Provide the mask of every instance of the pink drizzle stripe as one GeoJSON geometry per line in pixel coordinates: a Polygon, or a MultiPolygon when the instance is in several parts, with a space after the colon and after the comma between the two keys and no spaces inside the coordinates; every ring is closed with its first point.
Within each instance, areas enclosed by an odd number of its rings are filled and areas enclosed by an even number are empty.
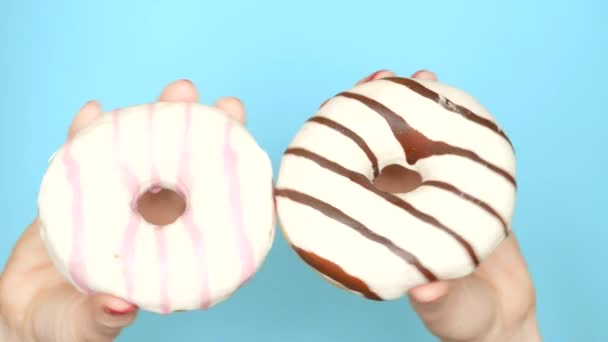
{"type": "MultiPolygon", "coordinates": [[[[154,227],[157,247],[157,253],[159,265],[161,312],[165,314],[169,313],[171,306],[169,294],[169,270],[166,235],[164,231],[166,227],[160,226],[154,227]]],[[[154,139],[154,104],[150,104],[149,107],[147,119],[148,125],[148,148],[150,163],[152,182],[151,192],[157,193],[161,190],[158,184],[161,183],[155,156],[154,139]]]]}
{"type": "Polygon", "coordinates": [[[71,155],[72,142],[68,140],[63,155],[63,161],[66,168],[67,179],[72,188],[72,221],[73,227],[72,248],[69,263],[69,272],[71,277],[78,287],[84,291],[90,293],[91,291],[87,283],[88,277],[84,254],[85,236],[85,232],[83,206],[83,194],[80,176],[80,168],[77,161],[71,155]]]}
{"type": "Polygon", "coordinates": [[[158,168],[154,159],[155,151],[153,137],[154,114],[155,108],[154,103],[151,103],[148,108],[147,122],[148,136],[149,155],[149,159],[151,162],[151,171],[152,183],[151,192],[156,193],[160,192],[161,188],[157,185],[160,183],[160,178],[158,168]]]}
{"type": "MultiPolygon", "coordinates": [[[[132,210],[127,225],[125,229],[120,251],[121,258],[123,265],[123,274],[125,283],[127,300],[133,302],[134,280],[134,270],[133,266],[135,261],[135,239],[141,220],[140,216],[132,206],[132,210]]],[[[116,110],[113,114],[113,136],[114,156],[116,165],[120,168],[122,175],[122,182],[129,192],[135,195],[139,193],[139,183],[136,177],[126,164],[121,158],[120,149],[121,142],[120,133],[120,110],[116,110]]]]}
{"type": "Polygon", "coordinates": [[[229,204],[232,211],[233,222],[240,254],[242,269],[242,282],[247,281],[253,274],[255,270],[254,258],[251,243],[248,241],[244,226],[243,213],[241,200],[240,185],[238,171],[238,157],[231,144],[233,125],[229,120],[225,127],[224,162],[225,171],[228,181],[229,195],[229,204]]]}
{"type": "Polygon", "coordinates": [[[161,297],[161,312],[164,314],[168,314],[170,311],[170,301],[168,293],[168,281],[169,275],[167,258],[168,260],[167,245],[164,227],[155,227],[154,229],[156,240],[157,247],[158,259],[160,270],[160,275],[161,283],[160,281],[161,297]]]}
{"type": "Polygon", "coordinates": [[[135,255],[134,251],[135,245],[135,238],[137,234],[138,228],[140,226],[141,220],[140,216],[134,213],[129,216],[129,220],[123,236],[123,242],[121,246],[121,254],[123,257],[123,271],[127,295],[127,300],[133,303],[134,299],[133,297],[134,285],[134,270],[133,266],[135,262],[135,255]]]}
{"type": "Polygon", "coordinates": [[[208,279],[208,273],[206,265],[206,260],[205,247],[203,237],[193,217],[192,210],[187,209],[182,218],[183,224],[189,235],[198,261],[200,282],[201,282],[200,297],[200,308],[207,309],[211,305],[209,284],[208,279]]]}
{"type": "MultiPolygon", "coordinates": [[[[211,303],[207,264],[207,260],[205,242],[202,232],[194,220],[192,209],[189,204],[182,217],[182,221],[187,232],[189,234],[198,263],[198,271],[201,285],[200,294],[200,308],[208,309],[211,303]]],[[[190,133],[192,111],[191,104],[186,104],[185,115],[185,130],[180,163],[179,166],[179,183],[186,189],[192,189],[192,185],[193,181],[191,173],[191,164],[190,166],[191,156],[190,145],[191,131],[190,133]]]]}

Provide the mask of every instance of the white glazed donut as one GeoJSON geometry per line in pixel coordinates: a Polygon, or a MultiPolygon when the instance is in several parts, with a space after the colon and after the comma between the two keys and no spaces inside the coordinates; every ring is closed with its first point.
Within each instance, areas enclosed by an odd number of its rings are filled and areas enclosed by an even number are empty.
{"type": "Polygon", "coordinates": [[[509,233],[516,195],[515,156],[511,143],[490,114],[481,104],[462,91],[438,82],[393,77],[362,84],[329,100],[303,127],[293,140],[283,159],[275,192],[279,222],[290,244],[304,261],[332,282],[353,292],[374,300],[389,300],[401,297],[412,287],[436,280],[457,278],[471,273],[509,233]],[[423,182],[411,192],[394,194],[378,190],[371,181],[386,167],[394,164],[418,172],[423,182]]]}
{"type": "Polygon", "coordinates": [[[268,157],[241,124],[229,118],[216,108],[192,103],[160,103],[136,106],[107,113],[68,142],[54,155],[42,182],[39,197],[39,210],[42,238],[57,269],[81,291],[109,293],[124,298],[146,310],[164,313],[210,307],[228,297],[247,281],[263,263],[274,238],[274,203],[272,191],[272,168],[268,157]],[[149,189],[156,191],[159,187],[175,191],[185,199],[186,207],[182,215],[171,224],[156,226],[143,219],[136,207],[138,197],[149,189]]]}

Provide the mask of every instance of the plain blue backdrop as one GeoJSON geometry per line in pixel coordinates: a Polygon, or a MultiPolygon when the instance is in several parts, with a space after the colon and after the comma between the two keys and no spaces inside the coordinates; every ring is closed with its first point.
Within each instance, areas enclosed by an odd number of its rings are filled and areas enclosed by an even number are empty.
{"type": "MultiPolygon", "coordinates": [[[[35,214],[38,188],[50,154],[61,145],[73,113],[91,97],[100,100],[106,109],[152,101],[166,83],[179,78],[191,78],[200,88],[203,101],[210,102],[223,95],[239,95],[249,110],[249,129],[271,156],[276,173],[282,154],[296,131],[324,99],[348,87],[359,78],[384,67],[406,75],[424,67],[436,71],[442,80],[471,92],[492,110],[517,148],[519,191],[514,225],[537,287],[539,320],[546,341],[607,341],[608,272],[607,175],[608,157],[606,96],[608,33],[606,2],[594,1],[302,1],[69,1],[0,0],[0,205],[4,220],[0,234],[0,261],[3,266],[17,238],[35,214]]],[[[409,307],[407,300],[384,303],[369,302],[332,287],[300,262],[279,234],[267,261],[257,276],[231,299],[208,312],[182,313],[165,317],[143,312],[118,341],[435,341],[409,307]]]]}

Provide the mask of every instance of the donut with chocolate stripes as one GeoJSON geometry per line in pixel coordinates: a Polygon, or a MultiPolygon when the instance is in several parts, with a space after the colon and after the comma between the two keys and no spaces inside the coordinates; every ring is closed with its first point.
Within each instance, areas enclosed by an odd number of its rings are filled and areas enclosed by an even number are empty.
{"type": "Polygon", "coordinates": [[[511,142],[487,109],[465,92],[437,81],[395,77],[389,77],[361,84],[328,100],[296,135],[283,158],[275,191],[278,217],[285,236],[302,260],[334,284],[370,299],[387,300],[400,298],[411,288],[433,281],[457,278],[471,274],[510,232],[516,192],[515,167],[515,153],[511,142]],[[373,181],[385,168],[394,164],[420,174],[421,182],[415,189],[406,193],[389,193],[375,187],[373,181]]]}

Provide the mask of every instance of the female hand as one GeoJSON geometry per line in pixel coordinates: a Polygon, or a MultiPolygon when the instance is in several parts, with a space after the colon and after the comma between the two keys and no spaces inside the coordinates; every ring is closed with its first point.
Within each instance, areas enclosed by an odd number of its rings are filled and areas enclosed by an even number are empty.
{"type": "MultiPolygon", "coordinates": [[[[409,292],[410,303],[431,332],[445,342],[533,342],[541,340],[536,320],[535,309],[535,293],[530,275],[515,237],[512,232],[474,273],[464,278],[447,281],[441,281],[417,287],[409,292]]],[[[387,173],[375,181],[376,186],[388,192],[402,186],[394,175],[387,173]]],[[[358,82],[366,82],[376,79],[395,76],[391,71],[379,71],[358,82]]],[[[437,81],[436,75],[427,71],[418,71],[411,77],[433,81],[437,81]]]]}
{"type": "MultiPolygon", "coordinates": [[[[86,295],[78,291],[58,273],[51,261],[40,236],[40,224],[37,217],[17,242],[0,279],[0,341],[80,342],[91,341],[113,341],[123,328],[135,321],[137,307],[123,300],[106,294],[86,295]]],[[[191,82],[182,80],[171,83],[162,92],[158,101],[198,102],[198,91],[191,82]]],[[[69,130],[68,139],[72,138],[77,132],[98,118],[103,113],[99,103],[92,101],[85,104],[75,117],[69,130]]],[[[245,112],[242,103],[234,98],[221,98],[214,105],[241,122],[245,121],[245,112]]],[[[155,207],[165,208],[173,203],[171,198],[160,196],[154,196],[154,202],[145,205],[152,212],[158,212],[155,207]]],[[[165,211],[164,215],[172,215],[165,211]]]]}

